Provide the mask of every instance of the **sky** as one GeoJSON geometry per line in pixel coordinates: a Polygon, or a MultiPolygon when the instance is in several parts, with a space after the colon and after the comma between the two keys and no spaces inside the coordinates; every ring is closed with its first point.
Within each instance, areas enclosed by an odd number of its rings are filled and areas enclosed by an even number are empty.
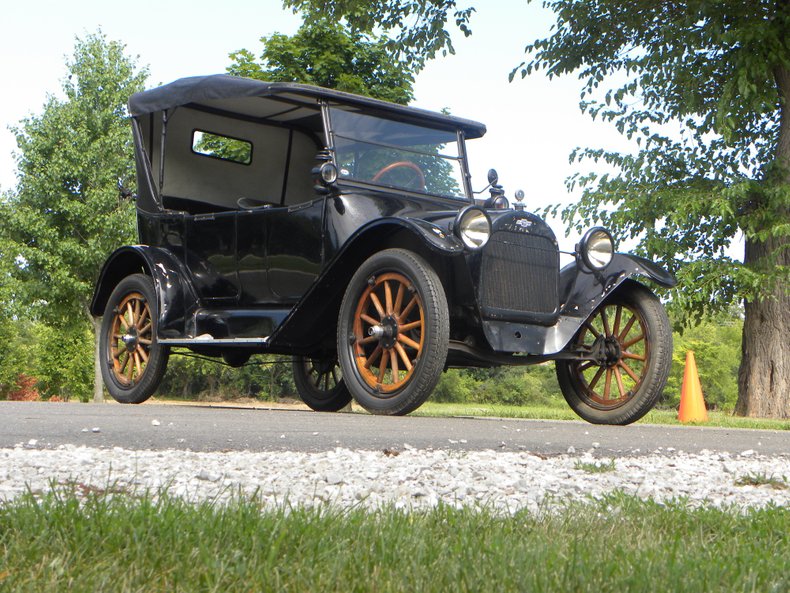
{"type": "MultiPolygon", "coordinates": [[[[567,193],[564,180],[580,168],[568,163],[568,155],[577,145],[625,150],[630,146],[609,124],[593,121],[578,110],[580,82],[571,76],[550,81],[541,73],[508,83],[508,73],[524,59],[524,46],[535,38],[547,36],[553,20],[551,14],[537,3],[524,0],[477,1],[472,23],[473,36],[453,35],[457,54],[435,59],[416,77],[414,106],[434,110],[449,109],[452,114],[485,123],[489,132],[481,139],[470,141],[468,149],[474,188],[483,189],[488,168],[495,168],[510,200],[517,189],[524,190],[529,211],[558,202],[566,203],[578,197],[567,193]]],[[[102,30],[109,39],[125,42],[128,55],[138,56],[138,64],[150,68],[149,87],[187,76],[224,72],[230,61],[228,54],[243,47],[259,54],[261,37],[276,33],[293,34],[301,22],[298,16],[283,9],[280,0],[237,0],[230,5],[214,1],[137,0],[134,4],[100,0],[77,0],[73,2],[32,0],[5,4],[0,22],[0,69],[4,82],[0,103],[0,192],[15,187],[15,138],[8,128],[31,114],[40,114],[48,94],[58,95],[66,73],[65,60],[72,54],[75,39],[102,30]]],[[[577,237],[573,235],[560,243],[571,250],[577,237]]],[[[559,238],[564,234],[559,222],[552,225],[559,238]]]]}

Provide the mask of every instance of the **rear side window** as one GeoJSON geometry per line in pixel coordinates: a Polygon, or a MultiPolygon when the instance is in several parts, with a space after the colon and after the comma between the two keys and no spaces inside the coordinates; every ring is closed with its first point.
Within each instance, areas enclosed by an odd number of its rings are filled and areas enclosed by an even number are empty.
{"type": "Polygon", "coordinates": [[[252,162],[252,144],[248,141],[217,134],[202,130],[194,130],[192,136],[192,151],[196,154],[231,162],[248,165],[252,162]]]}

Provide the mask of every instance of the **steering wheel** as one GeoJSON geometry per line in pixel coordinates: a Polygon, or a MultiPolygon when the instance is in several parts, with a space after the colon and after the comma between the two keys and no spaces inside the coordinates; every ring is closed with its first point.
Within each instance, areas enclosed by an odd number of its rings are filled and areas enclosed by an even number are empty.
{"type": "Polygon", "coordinates": [[[384,167],[377,172],[372,179],[373,182],[377,182],[381,180],[381,178],[387,175],[391,172],[397,169],[402,168],[410,170],[414,173],[414,179],[417,183],[419,189],[424,191],[426,187],[424,174],[418,165],[410,161],[396,161],[384,167]]]}

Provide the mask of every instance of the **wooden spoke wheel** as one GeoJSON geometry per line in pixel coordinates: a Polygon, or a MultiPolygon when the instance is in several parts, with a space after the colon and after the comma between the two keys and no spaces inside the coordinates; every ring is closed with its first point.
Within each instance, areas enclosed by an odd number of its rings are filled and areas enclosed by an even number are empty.
{"type": "Polygon", "coordinates": [[[401,273],[389,272],[370,278],[367,288],[363,291],[354,314],[353,328],[355,357],[358,372],[369,387],[385,395],[397,391],[410,380],[423,349],[425,317],[422,300],[411,282],[401,273]]]}
{"type": "Polygon", "coordinates": [[[338,328],[338,352],[345,380],[352,394],[362,406],[375,414],[407,414],[423,403],[435,386],[446,360],[449,335],[449,317],[444,289],[432,268],[418,255],[402,249],[390,249],[374,255],[360,267],[348,287],[340,312],[338,328]]]}
{"type": "Polygon", "coordinates": [[[118,401],[124,403],[139,403],[149,398],[159,384],[167,363],[168,349],[159,345],[156,340],[156,305],[155,292],[151,279],[141,274],[135,274],[122,280],[109,298],[102,323],[102,332],[100,338],[100,349],[102,353],[102,375],[109,392],[118,401]]]}
{"type": "Polygon", "coordinates": [[[599,406],[604,409],[621,405],[635,395],[642,383],[648,368],[647,361],[650,355],[647,339],[647,325],[639,312],[626,305],[617,303],[600,307],[583,326],[576,343],[591,352],[597,348],[605,356],[605,360],[598,362],[577,362],[573,366],[584,397],[594,406],[599,406]]]}
{"type": "Polygon", "coordinates": [[[611,424],[626,424],[640,418],[652,408],[660,395],[666,381],[671,363],[672,344],[669,323],[663,308],[657,298],[646,288],[634,282],[628,282],[594,311],[581,328],[569,346],[572,351],[583,354],[592,360],[568,361],[557,361],[557,370],[559,382],[567,401],[579,415],[592,422],[611,424]]]}
{"type": "Polygon", "coordinates": [[[150,347],[153,341],[153,324],[148,304],[144,296],[138,292],[133,292],[125,296],[113,312],[113,319],[110,330],[109,341],[115,379],[123,385],[132,386],[143,377],[149,358],[150,347]]]}
{"type": "Polygon", "coordinates": [[[303,401],[313,410],[334,412],[340,410],[349,404],[352,398],[343,380],[342,370],[338,364],[336,356],[323,356],[321,357],[296,357],[293,362],[294,381],[298,392],[303,401]]]}

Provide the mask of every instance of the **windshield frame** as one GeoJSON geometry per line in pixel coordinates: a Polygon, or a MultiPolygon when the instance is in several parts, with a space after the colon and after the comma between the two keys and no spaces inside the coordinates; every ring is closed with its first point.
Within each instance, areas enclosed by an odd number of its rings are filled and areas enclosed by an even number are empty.
{"type": "Polygon", "coordinates": [[[332,110],[353,112],[345,105],[322,100],[321,104],[325,130],[325,140],[331,155],[333,164],[339,167],[336,148],[337,140],[344,141],[354,141],[373,146],[384,148],[390,148],[434,158],[458,162],[460,177],[458,181],[461,186],[461,195],[440,193],[424,190],[394,186],[354,177],[343,177],[339,182],[345,182],[378,188],[388,192],[399,191],[434,197],[439,197],[461,203],[473,203],[474,199],[471,186],[471,176],[469,171],[464,132],[460,127],[430,126],[421,121],[412,121],[407,118],[399,117],[394,117],[390,114],[385,114],[372,110],[359,113],[364,116],[373,117],[395,123],[400,123],[421,128],[454,134],[457,151],[457,156],[440,153],[421,152],[410,147],[406,148],[393,144],[365,139],[354,138],[336,131],[332,124],[332,110]]]}

